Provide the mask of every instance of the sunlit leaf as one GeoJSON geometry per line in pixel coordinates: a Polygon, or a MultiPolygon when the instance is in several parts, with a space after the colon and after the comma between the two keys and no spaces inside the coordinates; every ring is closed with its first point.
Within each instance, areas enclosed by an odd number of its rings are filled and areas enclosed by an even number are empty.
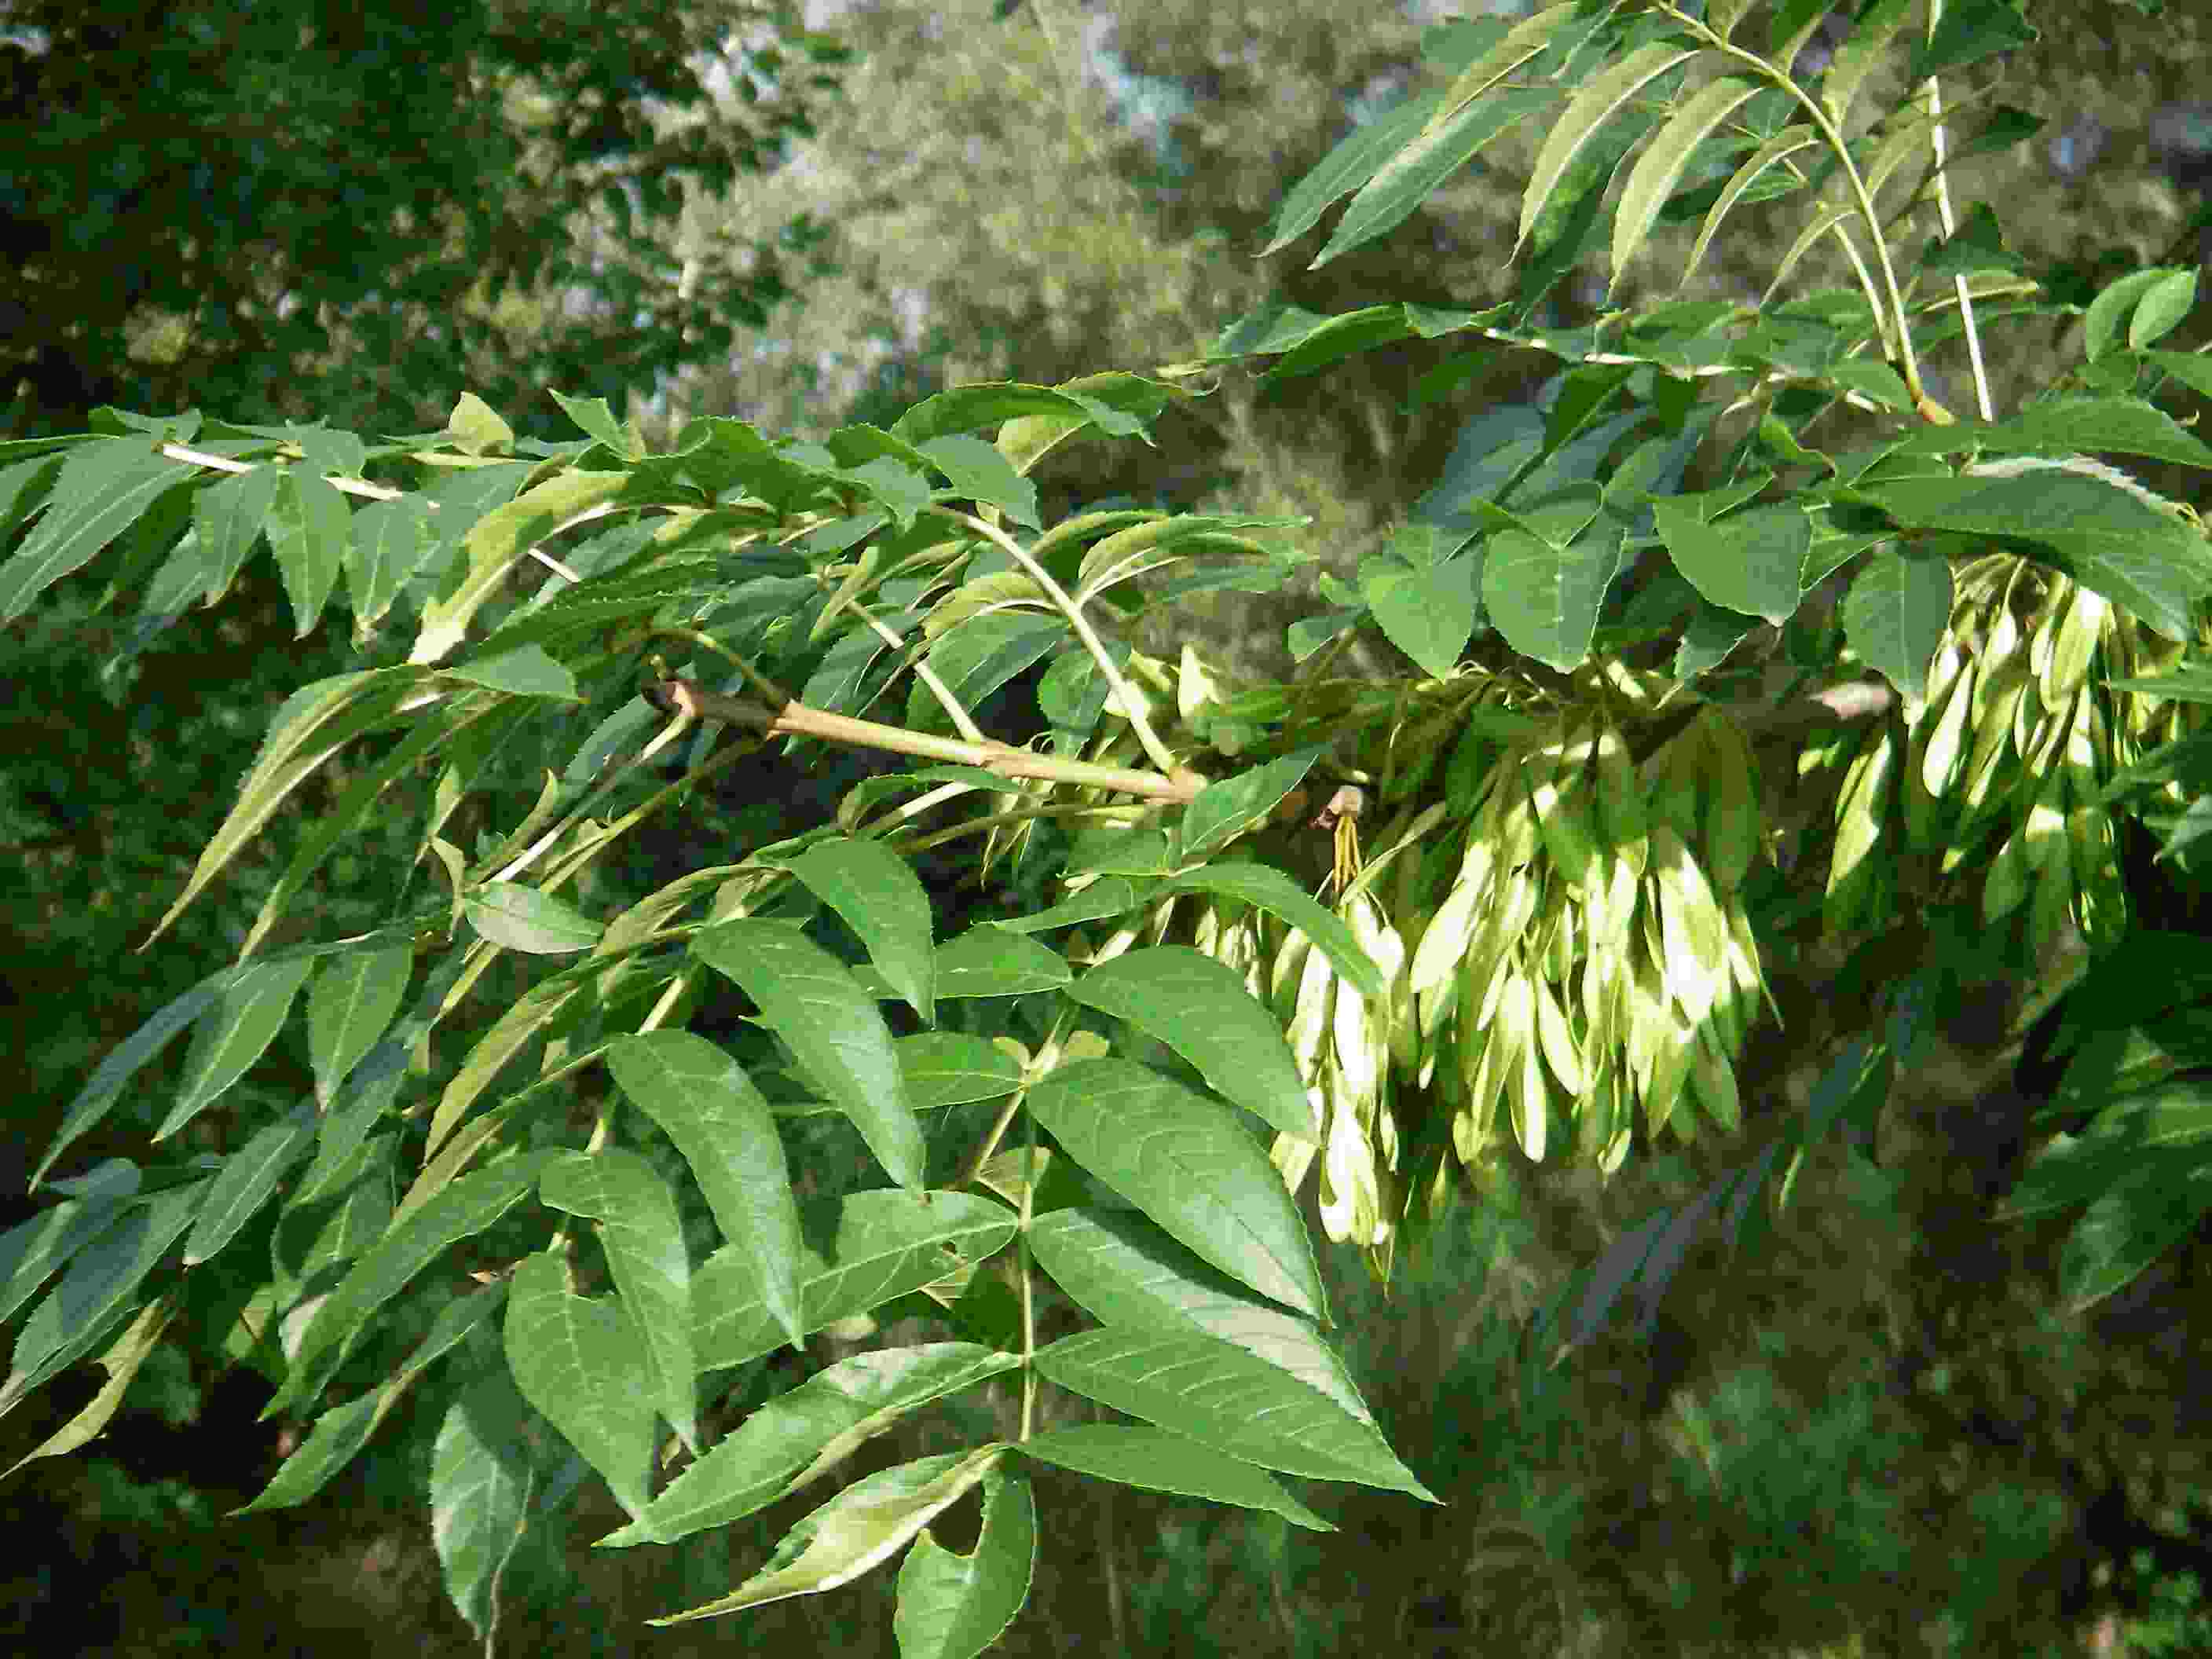
{"type": "MultiPolygon", "coordinates": [[[[464,544],[468,561],[465,573],[453,591],[424,605],[422,628],[409,660],[417,665],[440,662],[463,641],[477,611],[507,583],[514,565],[526,556],[528,547],[598,507],[614,501],[633,486],[630,473],[568,471],[486,512],[467,530],[464,544]]],[[[458,513],[457,504],[441,507],[441,513],[458,513]]]]}
{"type": "Polygon", "coordinates": [[[848,1583],[890,1559],[940,1514],[979,1483],[1006,1450],[996,1444],[896,1466],[855,1482],[798,1523],[780,1544],[765,1569],[727,1596],[678,1614],[649,1620],[657,1626],[712,1616],[797,1595],[821,1593],[848,1583]]]}
{"type": "MultiPolygon", "coordinates": [[[[994,1254],[1012,1238],[1017,1224],[1015,1213],[991,1199],[969,1194],[936,1191],[919,1195],[896,1188],[854,1192],[841,1199],[811,1199],[800,1202],[802,1249],[799,1274],[804,1329],[811,1333],[958,1272],[994,1254]]],[[[740,1243],[719,1249],[693,1275],[694,1346],[699,1365],[716,1370],[769,1353],[785,1340],[760,1297],[755,1268],[738,1254],[750,1248],[740,1243]]]]}
{"type": "Polygon", "coordinates": [[[1485,581],[1485,560],[1471,551],[1426,568],[1410,568],[1401,561],[1376,557],[1362,563],[1359,589],[1386,636],[1430,676],[1447,677],[1467,647],[1476,620],[1478,585],[1485,581]]]}
{"type": "Polygon", "coordinates": [[[1121,1060],[1089,1060],[1060,1066],[1030,1090],[1030,1109],[1076,1161],[1150,1216],[1175,1237],[1223,1272],[1300,1312],[1323,1318],[1324,1297],[1307,1234],[1279,1174],[1257,1140],[1230,1109],[1164,1075],[1121,1060]]]}
{"type": "Polygon", "coordinates": [[[1673,194],[1691,159],[1720,125],[1761,89],[1757,82],[1738,76],[1723,76],[1707,84],[1671,115],[1641,154],[1625,185],[1616,210],[1611,258],[1613,279],[1617,283],[1645,239],[1662,207],[1673,194]]]}
{"type": "Polygon", "coordinates": [[[410,944],[395,943],[380,950],[362,951],[335,956],[320,966],[308,991],[308,1051],[315,1074],[317,1098],[326,1105],[346,1078],[382,1036],[398,1012],[412,975],[414,951],[410,944]]]}
{"type": "Polygon", "coordinates": [[[506,1371],[495,1370],[449,1406],[434,1443],[428,1486],[433,1541],[450,1600],[479,1636],[489,1640],[496,1628],[498,1588],[501,1575],[520,1540],[527,1515],[532,1475],[526,1441],[526,1407],[506,1371]]]}
{"type": "Polygon", "coordinates": [[[264,1053],[283,1024],[313,963],[302,957],[248,964],[198,1022],[181,1074],[177,1100],[155,1132],[156,1140],[174,1134],[232,1085],[264,1053]]]}
{"type": "Polygon", "coordinates": [[[926,1403],[968,1389],[1019,1365],[1018,1357],[964,1343],[923,1343],[842,1359],[753,1410],[739,1426],[683,1472],[631,1524],[599,1540],[601,1547],[670,1541],[742,1518],[803,1488],[830,1471],[863,1444],[926,1403]]]}
{"type": "Polygon", "coordinates": [[[601,936],[601,927],[559,898],[535,888],[512,882],[491,882],[463,894],[464,909],[476,932],[495,944],[529,954],[566,954],[591,948],[601,936]]]}
{"type": "Polygon", "coordinates": [[[1345,1364],[1313,1322],[1251,1291],[1210,1266],[1138,1212],[1078,1205],[1036,1216],[1029,1230],[1037,1261],[1055,1284],[1085,1310],[1109,1326],[1188,1329],[1228,1340],[1333,1401],[1347,1414],[1373,1427],[1374,1419],[1345,1364]]]}
{"type": "Polygon", "coordinates": [[[1701,262],[1711,241],[1731,210],[1769,168],[1801,150],[1820,144],[1820,135],[1810,126],[1790,126],[1769,139],[1738,167],[1706,214],[1684,269],[1685,281],[1701,262]]]}
{"type": "Polygon", "coordinates": [[[425,1148],[425,1157],[442,1158],[469,1109],[499,1074],[538,1036],[570,1001],[590,988],[582,979],[572,973],[538,982],[505,1008],[461,1060],[441,1096],[428,1123],[425,1148]]]}
{"type": "Polygon", "coordinates": [[[1193,1066],[1215,1091],[1279,1129],[1317,1139],[1320,1132],[1304,1081],[1273,1016],[1247,991],[1241,975],[1196,951],[1182,945],[1134,949],[1090,969],[1069,990],[1074,1000],[1123,1018],[1165,1044],[1193,1066]]]}
{"type": "Polygon", "coordinates": [[[623,1091],[668,1134],[690,1166],[726,1242],[739,1252],[732,1260],[754,1273],[753,1289],[794,1346],[802,1340],[799,1218],[784,1150],[768,1103],[738,1063],[709,1041],[686,1031],[662,1030],[622,1038],[610,1048],[607,1062],[623,1091]]]}
{"type": "Polygon", "coordinates": [[[1346,1415],[1332,1401],[1231,1344],[1205,1335],[1109,1328],[1065,1338],[1037,1352],[1035,1362],[1039,1372],[1060,1386],[1202,1443],[1231,1458],[1291,1474],[1402,1491],[1434,1503],[1437,1500],[1392,1453],[1374,1428],[1346,1415]]]}
{"type": "Polygon", "coordinates": [[[1947,559],[1878,550],[1858,571],[1840,611],[1850,647],[1868,664],[1881,672],[1908,701],[1917,702],[1925,697],[1928,667],[1949,624],[1954,584],[1947,559]]]}
{"type": "Polygon", "coordinates": [[[1186,1437],[1156,1429],[1102,1424],[1079,1424],[1047,1431],[1019,1444],[1022,1453],[1042,1462],[1125,1485],[1278,1513],[1293,1524],[1316,1531],[1334,1531],[1334,1526],[1291,1497],[1255,1464],[1226,1455],[1186,1437]]]}
{"type": "Polygon", "coordinates": [[[849,925],[867,948],[873,965],[926,1023],[933,1023],[935,967],[929,897],[910,866],[879,842],[840,837],[814,843],[790,865],[793,875],[849,925]]]}
{"type": "Polygon", "coordinates": [[[872,1152],[899,1185],[918,1192],[922,1182],[923,1146],[918,1121],[908,1103],[890,1031],[874,1002],[841,962],[787,923],[739,917],[704,931],[691,945],[700,958],[736,982],[757,1004],[763,1021],[787,1042],[810,1078],[856,1125],[872,1152]]]}
{"type": "Polygon", "coordinates": [[[1034,1568],[1036,1537],[1035,1505],[1025,1478],[994,1465],[985,1474],[981,1527],[972,1549],[963,1555],[942,1547],[927,1528],[918,1535],[901,1569],[894,1629],[902,1659],[969,1659],[994,1643],[1018,1614],[1027,1597],[1034,1568]]]}
{"type": "Polygon", "coordinates": [[[1549,129],[1522,199],[1516,249],[1528,241],[1547,205],[1577,159],[1601,131],[1650,82],[1698,54],[1698,47],[1656,40],[1642,46],[1586,83],[1549,129]]]}
{"type": "Polygon", "coordinates": [[[674,1194],[655,1168],[641,1155],[616,1146],[592,1153],[576,1153],[549,1163],[541,1178],[541,1198],[550,1206],[599,1222],[599,1237],[622,1301],[641,1329],[658,1385],[654,1402],[689,1449],[699,1449],[696,1395],[696,1366],[691,1346],[690,1269],[674,1194]]]}
{"type": "Polygon", "coordinates": [[[647,1504],[656,1387],[637,1328],[619,1297],[586,1297],[568,1292],[565,1253],[556,1249],[532,1255],[517,1267],[509,1291],[505,1324],[505,1350],[519,1390],[605,1478],[617,1499],[635,1518],[647,1504]]]}
{"type": "Polygon", "coordinates": [[[0,1480],[9,1477],[33,1461],[76,1451],[101,1433],[120,1407],[131,1381],[173,1316],[174,1307],[160,1301],[144,1309],[121,1337],[97,1362],[108,1375],[100,1389],[74,1417],[0,1474],[0,1480]]]}
{"type": "Polygon", "coordinates": [[[1489,93],[1498,82],[1541,54],[1564,25],[1579,13],[1588,15],[1588,9],[1571,0],[1569,3],[1553,6],[1516,23],[1485,52],[1462,69],[1430,118],[1431,125],[1441,125],[1464,109],[1468,104],[1489,93]]]}

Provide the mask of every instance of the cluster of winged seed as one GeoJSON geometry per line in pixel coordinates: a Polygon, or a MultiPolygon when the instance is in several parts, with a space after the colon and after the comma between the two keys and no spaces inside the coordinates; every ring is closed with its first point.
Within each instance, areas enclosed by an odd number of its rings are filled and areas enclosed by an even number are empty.
{"type": "Polygon", "coordinates": [[[1318,1163],[1322,1218],[1331,1238],[1358,1242],[1386,1265],[1396,1229],[1438,1210],[1454,1175],[1445,1159],[1478,1169],[1512,1142],[1538,1161],[1566,1137],[1608,1172],[1626,1158],[1639,1108],[1649,1133],[1668,1125],[1687,1139],[1700,1115],[1729,1129],[1739,1121],[1734,1064],[1765,986],[1740,888],[1767,841],[1752,756],[1741,732],[1718,710],[1705,710],[1637,766],[1618,728],[1589,710],[1565,713],[1492,747],[1474,785],[1413,815],[1340,896],[1334,908],[1388,978],[1388,994],[1370,1000],[1342,980],[1304,933],[1219,903],[1200,917],[1194,944],[1240,973],[1282,1022],[1323,1127],[1321,1144],[1280,1135],[1273,1157],[1294,1192],[1318,1163]]]}
{"type": "Polygon", "coordinates": [[[1906,708],[1905,721],[1867,724],[1808,754],[1800,769],[1822,764],[1842,769],[1824,919],[1832,933],[1885,925],[1895,898],[1898,849],[1938,860],[1943,875],[1990,854],[1981,895],[1984,919],[1993,922],[2027,906],[2030,944],[2047,950],[2070,921],[2092,942],[2114,936],[2126,923],[2116,830],[2103,795],[2116,773],[2197,724],[2195,705],[2108,688],[2106,681],[2158,673],[2179,659],[2183,647],[2158,638],[2127,613],[2072,580],[2007,554],[1992,554],[1957,570],[1952,617],[1930,670],[1926,698],[1906,708]]]}

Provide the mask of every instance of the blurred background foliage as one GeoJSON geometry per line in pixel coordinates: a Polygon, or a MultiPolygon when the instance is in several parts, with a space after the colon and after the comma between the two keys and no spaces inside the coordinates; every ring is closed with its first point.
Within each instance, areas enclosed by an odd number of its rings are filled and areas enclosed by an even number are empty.
{"type": "MultiPolygon", "coordinates": [[[[529,434],[568,435],[543,388],[608,397],[662,439],[703,413],[812,435],[975,378],[1040,380],[1192,359],[1224,323],[1269,298],[1330,313],[1388,299],[1488,303],[1538,133],[1515,135],[1382,241],[1310,271],[1319,234],[1256,260],[1279,197],[1351,127],[1425,82],[1420,40],[1446,8],[1231,0],[941,4],[474,3],[440,10],[15,3],[0,8],[0,401],[14,433],[79,430],[95,404],[389,430],[430,429],[471,389],[529,434]]],[[[1754,1140],[1638,1160],[1611,1183],[1550,1170],[1501,1180],[1432,1263],[1379,1291],[1348,1251],[1328,1262],[1354,1364],[1393,1441],[1450,1508],[1320,1486],[1302,1492],[1340,1531],[1287,1533],[1267,1518],[1041,1477],[1040,1589],[1005,1649],[1212,1656],[1382,1651],[1632,1654],[2184,1653],[2212,1648],[2207,1247],[2202,1237],[2088,1312],[2063,1309],[2052,1287],[2058,1231],[1994,1221],[2032,1110],[1998,1018],[1946,1038],[1897,1091],[1872,1149],[1829,1149],[1768,1247],[1694,1254],[1661,1304],[1553,1365],[1529,1319],[1626,1227],[1697,1194],[1754,1140]]],[[[359,662],[342,638],[298,639],[268,575],[210,611],[148,624],[94,579],[70,583],[1,636],[0,1051],[20,1055],[5,1194],[95,1060],[160,1004],[232,956],[291,836],[281,828],[149,952],[135,949],[178,890],[286,692],[359,662]]],[[[165,1347],[102,1442],[0,1485],[0,1524],[24,1540],[0,1579],[0,1632],[99,1653],[469,1651],[436,1584],[419,1479],[433,1418],[403,1407],[351,1477],[309,1509],[221,1522],[268,1478],[293,1427],[258,1422],[254,1378],[217,1379],[208,1338],[165,1347]]],[[[2044,118],[2037,137],[1963,166],[1954,199],[1990,202],[2027,268],[2076,293],[2136,263],[2197,259],[2212,154],[2203,15],[2057,0],[2030,9],[2043,42],[2003,63],[1998,96],[2044,118]]],[[[1445,348],[1415,341],[1273,385],[1237,373],[1142,446],[1076,447],[1042,473],[1049,510],[1109,500],[1311,515],[1310,544],[1341,574],[1429,490],[1471,414],[1531,392],[1553,365],[1507,350],[1431,402],[1413,392],[1445,348]]],[[[732,1641],[889,1653],[890,1581],[663,1632],[641,1620],[715,1593],[758,1564],[811,1496],[678,1547],[592,1555],[612,1506],[594,1493],[514,1571],[506,1638],[519,1650],[687,1655],[732,1641]]],[[[606,902],[818,817],[860,762],[823,782],[766,756],[638,839],[606,902]]],[[[394,829],[327,869],[319,929],[335,936],[382,917],[416,851],[394,829]]],[[[1301,593],[1200,599],[1196,635],[1240,667],[1279,670],[1301,593]]],[[[1684,292],[1754,301],[1795,223],[1743,218],[1684,292]]],[[[1556,293],[1561,322],[1672,291],[1686,237],[1622,274],[1582,270],[1556,293]]],[[[307,1088],[305,1058],[279,1042],[204,1132],[247,1132],[307,1088]]],[[[2048,327],[1988,341],[2001,409],[2078,352],[2048,327]]],[[[96,1384],[86,1370],[0,1424],[0,1466],[66,1419],[96,1384]]],[[[87,1154],[140,1156],[162,1097],[156,1069],[87,1154]]],[[[1794,1109],[1813,1059],[1785,1033],[1761,1110],[1794,1109]]],[[[440,1050],[459,1053],[516,988],[491,975],[440,1050]]],[[[865,1450],[853,1473],[934,1450],[927,1423],[865,1450]]],[[[788,1355],[732,1380],[732,1413],[792,1381],[788,1355]]],[[[858,1172],[852,1137],[794,1148],[840,1185],[858,1172]]],[[[1953,345],[1930,365],[1945,402],[1971,402],[1953,345]]],[[[939,869],[941,917],[993,904],[939,869]]]]}

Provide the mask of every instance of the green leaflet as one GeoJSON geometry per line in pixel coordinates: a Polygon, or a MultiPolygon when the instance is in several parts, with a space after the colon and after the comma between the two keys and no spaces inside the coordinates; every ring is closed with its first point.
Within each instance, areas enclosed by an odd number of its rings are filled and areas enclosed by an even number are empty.
{"type": "Polygon", "coordinates": [[[354,1341],[376,1311],[447,1247],[489,1226],[533,1186],[551,1152],[532,1152],[456,1180],[398,1220],[359,1260],[314,1313],[292,1356],[293,1374],[278,1397],[286,1405],[296,1402],[315,1362],[327,1352],[354,1341]]]}
{"type": "Polygon", "coordinates": [[[747,918],[725,922],[696,936],[692,949],[706,963],[737,982],[759,1006],[762,1018],[789,1046],[811,1079],[858,1127],[869,1146],[896,1182],[919,1191],[922,1176],[922,1145],[919,1126],[907,1101],[890,1031],[873,1000],[842,964],[788,924],[747,918]]]}
{"type": "Polygon", "coordinates": [[[85,444],[67,453],[51,489],[45,514],[12,556],[0,565],[0,622],[11,622],[25,613],[40,592],[88,563],[143,515],[170,489],[200,477],[197,465],[169,459],[141,439],[115,438],[85,444]]]}
{"type": "MultiPolygon", "coordinates": [[[[608,1064],[624,1093],[667,1133],[690,1166],[726,1242],[738,1249],[732,1261],[751,1270],[754,1287],[786,1337],[796,1346],[805,1334],[801,1316],[799,1216],[781,1143],[769,1104],[737,1063],[712,1043],[687,1031],[659,1030],[620,1039],[609,1049],[608,1064]]],[[[683,1255],[665,1237],[652,1250],[672,1280],[683,1255]]],[[[635,1174],[629,1178],[633,1210],[651,1201],[635,1174]]],[[[682,1304],[663,1310],[658,1292],[650,1304],[657,1313],[689,1318],[682,1304]]],[[[672,1224],[672,1209],[667,1218],[638,1221],[656,1230],[672,1224]]],[[[563,1164],[562,1186],[575,1179],[574,1164],[563,1164]]],[[[689,1358],[670,1349],[665,1364],[689,1358]]],[[[550,1200],[567,1209],[574,1206],[557,1197],[550,1200]]]]}
{"type": "Polygon", "coordinates": [[[1324,1296],[1304,1227],[1267,1155],[1231,1111],[1164,1075],[1126,1060],[1106,1059],[1062,1065],[1030,1089],[1029,1106],[1067,1152],[1212,1265],[1270,1297],[1310,1316],[1326,1317],[1324,1296]]]}

